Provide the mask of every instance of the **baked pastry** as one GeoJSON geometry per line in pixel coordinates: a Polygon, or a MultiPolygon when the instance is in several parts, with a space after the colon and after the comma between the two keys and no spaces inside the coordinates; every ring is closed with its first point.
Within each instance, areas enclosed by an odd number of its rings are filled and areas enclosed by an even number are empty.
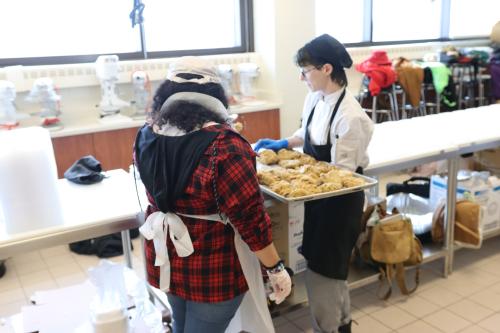
{"type": "Polygon", "coordinates": [[[296,159],[300,158],[301,154],[301,153],[294,150],[286,149],[280,149],[277,154],[280,161],[281,160],[287,160],[296,159]]]}
{"type": "Polygon", "coordinates": [[[320,177],[323,182],[327,182],[338,183],[342,184],[342,178],[339,173],[339,170],[331,170],[326,173],[321,174],[321,177],[320,177]]]}
{"type": "Polygon", "coordinates": [[[280,161],[278,163],[281,167],[286,168],[290,168],[292,169],[300,167],[301,164],[299,160],[293,159],[280,159],[280,161]]]}
{"type": "Polygon", "coordinates": [[[301,164],[306,165],[313,165],[317,163],[316,159],[309,155],[305,154],[301,154],[301,155],[298,159],[300,160],[301,164]]]}
{"type": "Polygon", "coordinates": [[[274,174],[283,180],[290,181],[299,178],[303,175],[299,170],[291,169],[275,168],[277,169],[273,169],[274,174]]]}
{"type": "Polygon", "coordinates": [[[343,185],[342,182],[325,182],[318,187],[318,189],[321,193],[335,191],[342,189],[343,185]]]}
{"type": "Polygon", "coordinates": [[[319,170],[312,165],[302,165],[302,168],[301,166],[300,171],[304,174],[310,175],[314,175],[319,178],[320,174],[319,170]]]}
{"type": "Polygon", "coordinates": [[[258,180],[260,184],[264,185],[269,186],[274,183],[279,181],[280,180],[271,170],[269,171],[258,171],[257,174],[258,180]]]}
{"type": "Polygon", "coordinates": [[[258,158],[257,158],[260,163],[267,165],[276,164],[279,160],[277,154],[272,150],[268,149],[264,149],[259,152],[258,158]]]}
{"type": "Polygon", "coordinates": [[[332,170],[336,169],[334,166],[329,163],[322,161],[318,161],[314,166],[315,169],[320,173],[326,173],[332,170]]]}
{"type": "Polygon", "coordinates": [[[295,181],[303,183],[305,183],[316,186],[322,183],[322,182],[317,176],[313,175],[309,175],[303,174],[305,175],[302,175],[293,181],[295,181]]]}
{"type": "Polygon", "coordinates": [[[308,181],[303,181],[299,179],[295,179],[291,183],[293,190],[299,189],[304,190],[307,196],[308,195],[319,193],[317,185],[308,181]]]}
{"type": "Polygon", "coordinates": [[[356,177],[352,176],[346,176],[342,178],[342,182],[343,186],[347,188],[351,187],[360,186],[365,184],[365,181],[361,178],[356,177]]]}
{"type": "Polygon", "coordinates": [[[299,188],[295,188],[289,193],[288,197],[292,197],[292,198],[305,196],[309,195],[305,189],[299,188]]]}
{"type": "Polygon", "coordinates": [[[243,124],[240,122],[236,122],[232,124],[233,129],[239,133],[241,133],[243,129],[243,124]]]}
{"type": "Polygon", "coordinates": [[[353,176],[353,172],[349,170],[341,169],[337,169],[338,173],[339,176],[343,178],[344,177],[351,177],[353,176]]]}
{"type": "Polygon", "coordinates": [[[283,180],[271,184],[270,186],[269,186],[271,190],[285,197],[289,195],[292,190],[292,188],[291,184],[283,180]]]}

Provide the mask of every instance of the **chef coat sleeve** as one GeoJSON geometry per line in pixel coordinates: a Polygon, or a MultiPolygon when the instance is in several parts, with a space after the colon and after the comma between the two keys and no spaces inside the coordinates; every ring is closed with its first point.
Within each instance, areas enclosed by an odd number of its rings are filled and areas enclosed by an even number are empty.
{"type": "Polygon", "coordinates": [[[332,163],[338,166],[354,171],[361,163],[360,159],[364,152],[366,152],[368,140],[365,140],[366,133],[364,133],[361,118],[354,118],[344,117],[340,119],[337,129],[332,128],[332,143],[331,153],[332,163]]]}

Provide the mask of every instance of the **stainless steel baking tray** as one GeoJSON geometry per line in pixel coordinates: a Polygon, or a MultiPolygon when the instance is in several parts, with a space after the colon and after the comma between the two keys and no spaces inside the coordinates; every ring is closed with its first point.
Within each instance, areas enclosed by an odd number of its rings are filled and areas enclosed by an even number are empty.
{"type": "MultiPolygon", "coordinates": [[[[339,196],[358,191],[363,190],[375,186],[379,182],[375,179],[357,173],[353,173],[353,176],[364,179],[365,180],[365,184],[348,188],[344,188],[339,190],[314,194],[298,197],[288,198],[281,195],[273,191],[268,187],[264,185],[260,185],[262,192],[278,200],[286,203],[293,202],[302,202],[321,199],[335,196],[339,196]]],[[[263,170],[271,168],[268,166],[259,165],[257,168],[263,170]]]]}

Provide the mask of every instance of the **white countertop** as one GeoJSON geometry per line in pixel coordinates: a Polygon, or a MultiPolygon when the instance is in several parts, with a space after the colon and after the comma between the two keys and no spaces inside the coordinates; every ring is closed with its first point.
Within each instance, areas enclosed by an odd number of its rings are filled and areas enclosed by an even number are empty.
{"type": "Polygon", "coordinates": [[[123,170],[119,169],[106,172],[107,177],[102,182],[91,185],[81,185],[72,183],[65,179],[58,179],[57,186],[60,194],[63,217],[63,223],[56,225],[46,225],[35,221],[28,228],[14,224],[10,221],[4,221],[0,214],[0,259],[20,252],[58,245],[138,227],[139,223],[135,216],[141,211],[138,201],[135,187],[132,176],[123,170]]]}
{"type": "Polygon", "coordinates": [[[398,170],[403,168],[428,162],[432,160],[446,159],[466,153],[499,146],[500,142],[500,103],[486,106],[449,112],[397,121],[393,121],[376,124],[373,136],[368,148],[370,163],[365,172],[372,175],[382,172],[398,170]]]}
{"type": "MultiPolygon", "coordinates": [[[[113,119],[109,117],[103,120],[99,119],[96,112],[92,112],[81,116],[67,115],[64,112],[61,117],[63,128],[58,130],[51,131],[50,134],[52,138],[62,137],[114,130],[139,127],[144,124],[145,119],[134,119],[125,116],[120,119],[113,119]]],[[[236,105],[231,105],[229,110],[231,114],[241,114],[276,109],[280,107],[280,103],[257,100],[243,103],[236,105]]],[[[21,120],[21,127],[38,126],[40,122],[40,118],[34,116],[27,119],[21,120]]]]}

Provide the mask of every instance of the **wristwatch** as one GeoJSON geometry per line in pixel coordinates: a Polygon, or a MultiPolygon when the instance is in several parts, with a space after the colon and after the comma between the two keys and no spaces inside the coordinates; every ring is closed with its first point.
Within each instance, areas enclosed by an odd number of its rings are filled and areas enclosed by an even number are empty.
{"type": "Polygon", "coordinates": [[[271,274],[275,274],[280,272],[286,269],[285,268],[284,262],[283,260],[279,260],[278,263],[271,267],[266,267],[267,272],[271,274]]]}

